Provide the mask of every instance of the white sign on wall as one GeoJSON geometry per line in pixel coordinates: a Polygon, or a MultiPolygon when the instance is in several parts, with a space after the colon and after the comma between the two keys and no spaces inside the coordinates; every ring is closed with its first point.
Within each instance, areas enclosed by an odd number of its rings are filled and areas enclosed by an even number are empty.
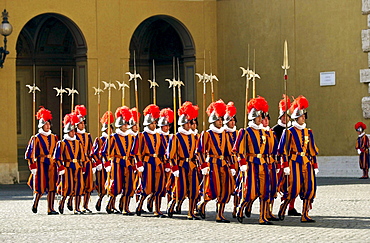
{"type": "Polygon", "coordinates": [[[320,72],[320,86],[326,86],[335,85],[335,71],[330,71],[332,72],[320,72]]]}

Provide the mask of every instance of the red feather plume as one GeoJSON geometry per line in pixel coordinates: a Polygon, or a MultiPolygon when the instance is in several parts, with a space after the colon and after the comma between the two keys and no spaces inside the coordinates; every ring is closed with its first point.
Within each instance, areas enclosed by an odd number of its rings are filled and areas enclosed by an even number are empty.
{"type": "Polygon", "coordinates": [[[80,120],[79,119],[76,113],[72,112],[74,113],[72,113],[65,115],[63,122],[64,126],[65,126],[69,123],[71,123],[71,125],[75,125],[75,124],[79,123],[80,120]]]}
{"type": "Polygon", "coordinates": [[[279,109],[283,111],[284,112],[286,112],[289,107],[291,106],[291,102],[289,97],[288,97],[284,94],[283,93],[283,98],[284,99],[280,100],[279,105],[279,109]]]}
{"type": "Polygon", "coordinates": [[[256,97],[258,98],[253,98],[249,101],[247,106],[248,112],[248,113],[254,108],[259,111],[268,112],[269,107],[267,102],[264,97],[258,96],[256,97]]]}
{"type": "Polygon", "coordinates": [[[123,107],[118,107],[115,113],[115,116],[116,118],[121,117],[126,121],[129,121],[131,119],[132,115],[132,113],[131,113],[129,108],[126,106],[121,106],[123,107]]]}
{"type": "Polygon", "coordinates": [[[174,117],[174,112],[169,108],[165,108],[161,110],[160,113],[160,117],[165,117],[166,119],[169,123],[173,123],[174,117]]]}
{"type": "Polygon", "coordinates": [[[158,106],[153,104],[151,104],[149,105],[145,108],[143,112],[145,117],[147,114],[151,114],[154,119],[158,119],[160,114],[160,110],[158,106]]]}
{"type": "Polygon", "coordinates": [[[309,106],[308,100],[302,95],[301,95],[297,97],[293,102],[290,107],[290,112],[293,113],[293,112],[297,107],[300,111],[301,110],[308,108],[309,106]]]}
{"type": "Polygon", "coordinates": [[[140,115],[141,115],[138,111],[136,107],[135,107],[130,110],[132,114],[132,117],[137,124],[138,120],[139,118],[140,120],[140,115]]]}
{"type": "Polygon", "coordinates": [[[226,113],[226,105],[223,100],[222,101],[221,99],[217,101],[213,104],[216,116],[219,117],[223,117],[226,113]]]}
{"type": "Polygon", "coordinates": [[[76,105],[75,108],[75,112],[76,114],[84,117],[85,115],[86,117],[87,111],[87,110],[85,106],[83,105],[76,105]]]}
{"type": "Polygon", "coordinates": [[[360,127],[364,128],[363,129],[364,131],[367,127],[364,123],[360,122],[358,122],[355,124],[355,128],[356,130],[360,127]]]}
{"type": "Polygon", "coordinates": [[[187,114],[187,109],[192,106],[192,103],[188,101],[184,102],[180,108],[178,110],[178,115],[180,116],[184,114],[187,114]]]}
{"type": "Polygon", "coordinates": [[[196,105],[192,105],[190,108],[190,105],[187,109],[187,113],[188,117],[186,117],[190,120],[194,119],[198,117],[199,109],[200,108],[196,105]]]}
{"type": "Polygon", "coordinates": [[[48,121],[52,119],[52,116],[51,111],[46,109],[42,106],[40,106],[40,108],[37,113],[36,116],[38,120],[43,119],[44,121],[48,121]]]}
{"type": "Polygon", "coordinates": [[[100,120],[101,123],[104,124],[108,124],[108,119],[109,117],[109,121],[111,125],[114,121],[114,117],[112,112],[110,111],[106,111],[100,120]]]}
{"type": "Polygon", "coordinates": [[[236,114],[236,110],[237,112],[235,105],[234,107],[234,102],[231,102],[230,100],[226,106],[226,112],[230,117],[234,117],[236,114]]]}

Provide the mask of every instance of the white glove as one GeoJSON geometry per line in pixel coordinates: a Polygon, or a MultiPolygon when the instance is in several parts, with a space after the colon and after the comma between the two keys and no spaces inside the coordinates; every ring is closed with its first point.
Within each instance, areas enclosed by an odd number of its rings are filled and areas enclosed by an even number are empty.
{"type": "Polygon", "coordinates": [[[201,169],[202,173],[202,175],[208,175],[209,173],[209,167],[204,167],[206,168],[201,169]]]}
{"type": "Polygon", "coordinates": [[[232,176],[235,176],[236,172],[236,170],[234,169],[229,170],[231,171],[232,176]]]}
{"type": "Polygon", "coordinates": [[[165,168],[165,172],[170,172],[172,170],[169,168],[165,168]]]}
{"type": "Polygon", "coordinates": [[[96,167],[94,167],[93,166],[92,171],[94,175],[97,169],[96,168],[96,167]]]}
{"type": "Polygon", "coordinates": [[[57,174],[61,175],[65,174],[65,169],[58,172],[60,173],[57,174]]]}
{"type": "Polygon", "coordinates": [[[144,171],[144,167],[142,166],[141,166],[136,169],[140,172],[143,172],[144,171]]]}
{"type": "Polygon", "coordinates": [[[244,172],[247,171],[247,165],[244,165],[240,166],[240,171],[244,172]]]}
{"type": "Polygon", "coordinates": [[[358,154],[361,154],[361,150],[359,149],[357,149],[358,154]]]}
{"type": "Polygon", "coordinates": [[[175,177],[179,177],[179,170],[175,170],[177,171],[172,172],[175,177]]]}
{"type": "Polygon", "coordinates": [[[100,164],[96,166],[96,170],[99,171],[101,171],[103,166],[101,165],[103,164],[100,164]]]}
{"type": "Polygon", "coordinates": [[[106,172],[110,172],[111,170],[111,166],[106,166],[108,167],[105,167],[106,172]]]}
{"type": "Polygon", "coordinates": [[[36,175],[37,171],[37,169],[31,169],[31,171],[32,175],[36,175]]]}
{"type": "Polygon", "coordinates": [[[276,169],[276,170],[277,175],[280,171],[280,169],[276,169]]]}
{"type": "Polygon", "coordinates": [[[283,171],[284,171],[284,175],[290,175],[290,168],[289,167],[285,167],[283,171]]]}
{"type": "Polygon", "coordinates": [[[319,172],[319,169],[317,168],[314,169],[315,174],[316,176],[319,172]]]}

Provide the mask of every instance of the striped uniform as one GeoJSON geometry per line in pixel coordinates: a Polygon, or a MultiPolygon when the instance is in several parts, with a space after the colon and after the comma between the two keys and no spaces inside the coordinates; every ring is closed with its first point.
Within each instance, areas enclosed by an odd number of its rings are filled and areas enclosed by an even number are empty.
{"type": "Polygon", "coordinates": [[[39,133],[33,138],[31,138],[27,147],[25,154],[25,158],[28,162],[29,166],[30,165],[35,162],[37,167],[36,175],[31,174],[28,181],[28,184],[35,194],[34,207],[38,208],[37,207],[38,202],[42,194],[48,192],[48,212],[54,211],[54,200],[55,196],[56,184],[58,177],[55,161],[51,158],[57,143],[57,136],[53,134],[46,136],[39,133]],[[35,156],[36,161],[32,160],[35,156]]]}
{"type": "Polygon", "coordinates": [[[137,210],[142,211],[142,204],[146,197],[151,194],[154,194],[156,202],[156,206],[155,215],[163,215],[160,211],[161,196],[162,196],[165,189],[165,180],[164,165],[159,157],[164,156],[165,152],[165,149],[161,140],[161,137],[159,133],[152,134],[145,131],[138,134],[135,138],[133,147],[131,153],[136,158],[137,162],[142,162],[143,164],[144,170],[141,174],[141,198],[137,210]]]}
{"type": "Polygon", "coordinates": [[[356,145],[356,149],[359,149],[361,152],[359,156],[359,163],[360,169],[364,170],[368,170],[369,168],[369,139],[366,134],[365,134],[360,137],[357,138],[356,145]]]}
{"type": "Polygon", "coordinates": [[[65,169],[65,173],[61,176],[61,180],[58,186],[58,193],[64,197],[69,196],[78,196],[83,195],[84,189],[84,183],[83,176],[82,167],[86,159],[82,144],[78,139],[71,141],[71,140],[64,139],[58,142],[54,154],[54,158],[59,166],[64,165],[65,169]]]}
{"type": "MultiPolygon", "coordinates": [[[[235,169],[236,173],[234,177],[233,178],[233,184],[234,184],[233,188],[235,188],[234,193],[233,191],[234,197],[234,206],[233,215],[236,215],[236,209],[239,203],[238,191],[239,187],[241,184],[241,180],[239,180],[243,177],[239,177],[239,169],[237,156],[236,154],[232,152],[229,163],[230,167],[231,168],[235,169]]],[[[237,138],[238,132],[238,130],[233,131],[229,131],[225,128],[226,134],[227,142],[229,149],[231,152],[234,145],[237,138]]]]}
{"type": "MultiPolygon", "coordinates": [[[[101,136],[101,137],[95,139],[90,155],[96,165],[103,164],[103,157],[100,152],[107,138],[105,136],[101,136]]],[[[107,177],[107,173],[105,169],[103,167],[103,169],[99,171],[97,170],[95,174],[96,179],[95,182],[97,191],[99,195],[106,195],[107,193],[105,186],[106,181],[107,177]]]]}
{"type": "Polygon", "coordinates": [[[263,153],[265,152],[267,141],[266,132],[262,129],[256,129],[249,127],[245,129],[241,129],[239,133],[233,149],[241,158],[245,157],[248,168],[246,172],[246,178],[244,192],[239,208],[238,216],[243,217],[243,213],[245,206],[250,213],[253,202],[259,197],[260,199],[260,215],[259,222],[263,223],[268,221],[267,216],[268,201],[270,196],[270,179],[269,175],[268,164],[263,153]]]}
{"type": "Polygon", "coordinates": [[[83,165],[84,171],[84,193],[88,193],[92,192],[94,188],[93,177],[93,173],[92,168],[93,166],[90,154],[91,154],[92,145],[92,138],[90,133],[83,133],[81,134],[77,132],[76,135],[77,140],[80,140],[82,144],[84,153],[85,155],[85,159],[86,159],[83,165]]]}
{"type": "Polygon", "coordinates": [[[179,172],[179,177],[175,179],[175,185],[172,192],[173,197],[170,203],[170,210],[173,210],[176,201],[183,201],[186,197],[189,198],[189,206],[188,217],[195,217],[194,212],[196,204],[196,200],[199,195],[199,182],[200,184],[198,173],[196,161],[194,160],[197,141],[193,133],[187,135],[178,132],[175,136],[173,136],[169,143],[167,152],[168,156],[171,160],[172,167],[178,168],[179,172]]]}
{"type": "Polygon", "coordinates": [[[228,162],[226,160],[227,157],[231,156],[231,152],[227,145],[226,132],[218,133],[208,129],[207,131],[203,132],[200,138],[197,150],[198,156],[203,168],[206,163],[210,170],[208,175],[204,176],[203,186],[204,194],[204,201],[199,205],[199,209],[204,213],[206,203],[211,200],[217,199],[218,207],[218,212],[216,220],[220,220],[225,219],[223,215],[225,204],[229,202],[233,189],[233,179],[230,171],[228,162]]]}
{"type": "Polygon", "coordinates": [[[288,203],[299,195],[303,201],[303,205],[301,221],[307,221],[311,220],[308,213],[316,193],[316,181],[314,169],[318,167],[316,156],[318,153],[318,149],[314,141],[313,132],[309,129],[305,128],[300,130],[294,126],[283,132],[278,148],[278,152],[282,157],[284,162],[283,164],[283,168],[288,167],[290,168],[290,174],[287,181],[285,176],[284,179],[288,185],[286,191],[284,191],[283,199],[286,199],[280,208],[279,215],[284,215],[288,203]],[[285,135],[285,131],[287,131],[286,137],[285,135]]]}

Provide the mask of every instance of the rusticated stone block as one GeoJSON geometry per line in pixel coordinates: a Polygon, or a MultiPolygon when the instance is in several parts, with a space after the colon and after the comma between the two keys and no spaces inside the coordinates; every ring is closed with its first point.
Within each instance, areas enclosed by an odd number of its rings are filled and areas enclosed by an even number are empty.
{"type": "Polygon", "coordinates": [[[370,81],[370,69],[360,69],[360,82],[363,83],[369,83],[370,81]]]}
{"type": "Polygon", "coordinates": [[[370,117],[370,98],[369,96],[367,97],[363,97],[362,100],[362,104],[363,116],[365,119],[369,119],[370,117]]]}
{"type": "Polygon", "coordinates": [[[362,14],[369,14],[370,12],[370,0],[362,0],[362,14]]]}
{"type": "Polygon", "coordinates": [[[361,34],[362,38],[362,50],[365,52],[369,52],[370,50],[370,29],[365,29],[367,30],[362,30],[361,34]]]}

